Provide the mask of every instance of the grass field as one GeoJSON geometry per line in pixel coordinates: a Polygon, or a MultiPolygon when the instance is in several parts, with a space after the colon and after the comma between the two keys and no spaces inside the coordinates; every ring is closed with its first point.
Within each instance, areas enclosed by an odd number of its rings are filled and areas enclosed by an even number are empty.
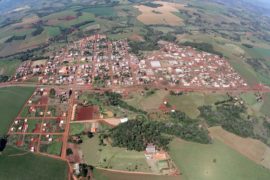
{"type": "Polygon", "coordinates": [[[150,95],[147,96],[147,95],[142,96],[140,93],[135,93],[131,95],[131,98],[126,100],[127,103],[137,108],[141,108],[141,109],[150,111],[153,110],[157,110],[161,104],[162,104],[164,99],[169,93],[170,92],[166,91],[160,90],[161,91],[156,91],[154,94],[150,95]]]}
{"type": "Polygon", "coordinates": [[[88,137],[84,136],[83,140],[83,144],[79,145],[84,155],[84,158],[87,163],[96,166],[100,167],[120,170],[133,171],[151,172],[151,171],[146,162],[146,160],[143,152],[129,151],[123,148],[111,147],[110,145],[102,146],[99,145],[99,140],[97,136],[94,137],[90,139],[88,137]]]}
{"type": "Polygon", "coordinates": [[[250,56],[260,58],[269,58],[270,56],[270,49],[255,47],[253,48],[245,48],[245,49],[249,54],[250,56]]]}
{"type": "Polygon", "coordinates": [[[237,180],[266,180],[270,179],[270,171],[255,163],[230,148],[219,141],[214,139],[213,144],[206,145],[194,143],[186,142],[182,140],[178,139],[174,139],[170,145],[170,154],[172,158],[182,173],[184,177],[183,179],[192,180],[226,180],[230,179],[237,180]]]}
{"type": "Polygon", "coordinates": [[[92,8],[88,8],[81,11],[86,12],[87,12],[95,14],[97,16],[103,16],[112,17],[117,15],[117,14],[114,9],[113,7],[94,7],[92,8]]]}
{"type": "Polygon", "coordinates": [[[96,180],[183,180],[183,178],[179,176],[169,176],[151,175],[143,175],[131,174],[114,172],[107,171],[103,170],[95,169],[94,172],[94,176],[96,180]]]}
{"type": "Polygon", "coordinates": [[[220,101],[224,100],[228,98],[226,94],[211,93],[203,94],[205,93],[190,92],[192,93],[187,93],[180,96],[175,96],[169,95],[168,97],[168,101],[170,105],[174,105],[176,108],[176,109],[185,113],[190,117],[192,118],[196,118],[200,113],[200,111],[198,109],[198,107],[205,105],[211,105],[218,101],[220,101]]]}
{"type": "Polygon", "coordinates": [[[70,135],[75,135],[79,134],[83,132],[85,128],[84,129],[84,124],[80,123],[71,123],[70,126],[70,135]]]}
{"type": "Polygon", "coordinates": [[[269,116],[270,116],[270,109],[269,111],[270,103],[270,93],[266,93],[264,96],[264,100],[263,104],[261,108],[261,112],[269,116]]]}
{"type": "Polygon", "coordinates": [[[14,119],[18,114],[20,110],[26,101],[34,91],[34,88],[30,87],[8,87],[6,88],[0,88],[0,111],[1,117],[0,124],[1,122],[0,131],[0,135],[3,134],[7,133],[8,129],[10,125],[14,119]]]}
{"type": "Polygon", "coordinates": [[[249,138],[243,138],[234,134],[231,133],[225,130],[220,127],[212,127],[208,129],[210,133],[211,137],[213,137],[218,140],[227,145],[241,154],[245,156],[258,164],[260,164],[269,169],[270,169],[270,148],[265,144],[258,140],[253,139],[249,138]]]}
{"type": "Polygon", "coordinates": [[[68,179],[67,176],[68,169],[67,164],[63,161],[53,159],[23,151],[14,148],[9,145],[1,155],[0,153],[0,179],[10,180],[14,180],[18,179],[23,180],[49,180],[47,179],[54,180],[64,180],[68,179]]]}
{"type": "Polygon", "coordinates": [[[21,62],[18,60],[6,60],[4,61],[0,61],[0,75],[5,75],[10,76],[14,75],[15,72],[17,68],[20,64],[21,62]]]}

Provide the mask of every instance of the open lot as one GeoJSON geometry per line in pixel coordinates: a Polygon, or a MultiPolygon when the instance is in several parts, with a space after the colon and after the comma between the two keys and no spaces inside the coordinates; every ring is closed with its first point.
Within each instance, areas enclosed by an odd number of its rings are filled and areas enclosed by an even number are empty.
{"type": "Polygon", "coordinates": [[[268,180],[270,177],[270,171],[250,160],[239,153],[235,151],[221,142],[215,139],[213,140],[213,144],[206,145],[194,143],[187,142],[179,139],[174,139],[170,146],[170,154],[174,161],[181,171],[183,175],[184,179],[195,180],[226,180],[230,179],[239,180],[255,180],[253,179],[268,180]]]}
{"type": "Polygon", "coordinates": [[[18,114],[20,110],[23,106],[26,101],[34,91],[34,88],[26,87],[8,87],[6,88],[0,88],[0,102],[2,102],[0,105],[1,122],[0,131],[0,135],[3,134],[7,133],[8,129],[12,122],[18,114]]]}
{"type": "Polygon", "coordinates": [[[53,159],[43,156],[37,155],[27,152],[8,146],[5,150],[0,156],[0,179],[12,180],[16,179],[25,180],[33,179],[44,180],[52,179],[53,180],[68,180],[67,175],[68,169],[67,164],[63,161],[53,159]],[[14,165],[17,167],[14,169],[14,165]]]}

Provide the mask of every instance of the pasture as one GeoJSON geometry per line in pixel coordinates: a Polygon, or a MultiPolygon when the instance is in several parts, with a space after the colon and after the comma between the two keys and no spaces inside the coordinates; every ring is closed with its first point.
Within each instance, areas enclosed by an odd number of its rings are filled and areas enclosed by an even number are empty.
{"type": "Polygon", "coordinates": [[[170,105],[175,106],[176,110],[182,111],[182,112],[186,113],[189,117],[193,118],[197,118],[199,116],[200,112],[198,109],[198,107],[205,105],[211,105],[218,101],[222,101],[227,99],[229,97],[225,94],[213,93],[205,93],[189,92],[191,93],[186,93],[182,95],[177,96],[173,95],[169,95],[167,98],[170,105]]]}
{"type": "Polygon", "coordinates": [[[34,180],[68,180],[68,168],[67,164],[63,161],[57,160],[43,156],[34,154],[32,153],[23,151],[10,146],[8,146],[0,156],[0,179],[11,180],[18,179],[23,180],[27,180],[31,179],[34,180]]]}
{"type": "Polygon", "coordinates": [[[158,110],[159,107],[163,102],[166,97],[169,93],[168,91],[162,90],[157,90],[159,91],[155,91],[154,94],[148,95],[142,95],[138,92],[131,94],[131,96],[127,99],[125,100],[128,104],[133,106],[139,109],[142,109],[146,111],[153,111],[158,110]]]}
{"type": "Polygon", "coordinates": [[[169,151],[172,158],[180,170],[184,178],[182,179],[195,180],[226,180],[230,179],[237,180],[252,180],[256,179],[261,180],[268,180],[270,177],[270,171],[262,166],[255,163],[239,153],[235,151],[218,140],[214,139],[212,144],[207,144],[209,145],[187,142],[180,139],[174,139],[169,146],[170,150],[169,151]]]}
{"type": "Polygon", "coordinates": [[[143,152],[129,151],[123,148],[113,147],[112,146],[108,144],[105,146],[99,145],[99,140],[97,136],[94,136],[94,137],[90,139],[86,136],[83,137],[83,142],[80,146],[80,150],[81,149],[84,156],[84,160],[89,164],[99,167],[107,168],[112,169],[130,171],[134,171],[151,172],[150,168],[149,168],[147,163],[143,152]]]}
{"type": "Polygon", "coordinates": [[[264,93],[264,99],[263,104],[261,108],[261,112],[269,116],[270,116],[270,110],[269,112],[270,102],[270,93],[266,93],[265,95],[264,93]]]}
{"type": "Polygon", "coordinates": [[[117,14],[114,8],[112,7],[107,7],[103,6],[105,7],[93,7],[87,8],[82,10],[82,12],[88,12],[94,14],[95,16],[110,17],[116,16],[117,14]]]}
{"type": "Polygon", "coordinates": [[[139,174],[135,174],[125,173],[106,171],[107,170],[94,169],[94,178],[97,180],[134,180],[165,180],[163,179],[170,180],[184,180],[182,177],[178,176],[167,176],[155,175],[139,174]]]}
{"type": "Polygon", "coordinates": [[[0,75],[2,75],[13,76],[17,68],[18,68],[21,63],[21,61],[17,60],[1,60],[0,63],[0,75]]]}
{"type": "Polygon", "coordinates": [[[248,158],[253,161],[269,169],[270,169],[270,149],[268,146],[261,142],[261,141],[249,138],[243,138],[239,136],[233,134],[225,130],[224,130],[220,127],[211,127],[210,129],[209,127],[210,136],[220,141],[248,158]]]}
{"type": "Polygon", "coordinates": [[[0,112],[1,116],[0,123],[1,123],[0,130],[0,135],[7,133],[10,126],[12,122],[16,117],[23,106],[25,102],[26,102],[33,92],[35,88],[29,87],[8,87],[4,88],[0,88],[0,112]]]}

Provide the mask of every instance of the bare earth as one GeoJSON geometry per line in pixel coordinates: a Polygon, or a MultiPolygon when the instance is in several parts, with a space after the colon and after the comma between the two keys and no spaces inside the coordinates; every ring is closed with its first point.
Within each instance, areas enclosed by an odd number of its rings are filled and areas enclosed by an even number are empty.
{"type": "Polygon", "coordinates": [[[154,3],[163,5],[161,7],[153,8],[147,6],[141,5],[137,6],[133,6],[138,9],[141,13],[137,18],[137,19],[145,24],[150,25],[158,24],[162,24],[176,26],[182,25],[183,22],[181,18],[173,14],[173,12],[178,12],[178,10],[184,7],[183,5],[174,3],[165,2],[155,1],[154,3]]]}
{"type": "Polygon", "coordinates": [[[237,151],[251,160],[269,169],[270,169],[270,148],[266,145],[258,140],[253,139],[249,138],[243,138],[233,134],[225,130],[220,127],[212,127],[208,129],[210,133],[211,137],[212,137],[219,140],[230,147],[237,151]]]}

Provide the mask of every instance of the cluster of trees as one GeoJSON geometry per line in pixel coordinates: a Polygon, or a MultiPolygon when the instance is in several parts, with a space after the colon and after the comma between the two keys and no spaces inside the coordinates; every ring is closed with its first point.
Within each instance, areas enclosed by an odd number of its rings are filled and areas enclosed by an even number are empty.
{"type": "Polygon", "coordinates": [[[167,145],[169,144],[170,140],[170,138],[163,135],[162,134],[163,124],[156,121],[133,120],[132,120],[128,121],[128,122],[121,124],[115,128],[110,131],[110,135],[108,135],[112,138],[113,142],[112,145],[115,146],[127,148],[129,150],[143,151],[149,143],[153,143],[154,144],[158,147],[163,149],[167,149],[167,145]]]}
{"type": "Polygon", "coordinates": [[[113,92],[111,92],[107,91],[106,93],[105,91],[105,96],[106,96],[108,101],[107,101],[109,105],[115,106],[119,106],[124,109],[126,109],[130,111],[143,114],[147,114],[148,113],[140,109],[138,109],[128,104],[124,101],[122,100],[122,96],[120,94],[113,92]]]}
{"type": "Polygon", "coordinates": [[[18,35],[13,35],[13,36],[9,38],[4,42],[7,43],[18,40],[25,40],[26,36],[27,35],[16,36],[18,35]]]}
{"type": "Polygon", "coordinates": [[[0,83],[3,82],[7,82],[9,80],[9,76],[4,75],[0,75],[0,83]]]}
{"type": "Polygon", "coordinates": [[[112,144],[113,146],[124,147],[130,150],[142,151],[146,149],[147,144],[152,143],[158,147],[163,149],[167,149],[172,136],[180,137],[185,140],[201,143],[205,144],[210,143],[210,139],[208,135],[208,131],[200,124],[199,120],[195,120],[191,119],[182,112],[177,111],[170,113],[169,117],[169,121],[164,122],[160,121],[148,120],[143,119],[131,120],[118,126],[111,130],[105,136],[111,138],[113,142],[112,144]]]}
{"type": "Polygon", "coordinates": [[[44,30],[44,28],[40,25],[36,25],[35,28],[36,28],[31,34],[32,36],[36,36],[41,34],[44,30]]]}
{"type": "Polygon", "coordinates": [[[4,137],[0,137],[0,152],[1,152],[5,149],[7,142],[7,136],[2,136],[4,137]]]}
{"type": "Polygon", "coordinates": [[[143,3],[143,5],[148,6],[153,8],[157,8],[163,6],[161,4],[157,4],[152,2],[145,2],[147,3],[143,3]]]}
{"type": "Polygon", "coordinates": [[[147,28],[147,32],[145,36],[144,37],[145,42],[133,41],[129,41],[129,45],[131,48],[131,52],[139,56],[141,55],[141,51],[150,51],[157,50],[159,49],[158,42],[159,40],[163,40],[173,42],[176,40],[176,37],[169,33],[165,34],[163,32],[154,30],[152,28],[148,27],[147,28]]]}
{"type": "Polygon", "coordinates": [[[208,43],[203,43],[189,42],[185,42],[180,45],[189,46],[190,46],[199,50],[207,52],[218,55],[221,57],[223,57],[223,54],[222,53],[215,50],[214,49],[212,45],[208,43]]]}
{"type": "Polygon", "coordinates": [[[226,130],[243,137],[252,137],[254,136],[253,125],[253,121],[250,117],[246,116],[245,117],[246,109],[243,105],[236,105],[233,103],[225,103],[221,104],[217,104],[214,109],[212,106],[203,106],[199,108],[200,112],[200,116],[205,119],[209,126],[216,126],[220,125],[226,130]]]}

